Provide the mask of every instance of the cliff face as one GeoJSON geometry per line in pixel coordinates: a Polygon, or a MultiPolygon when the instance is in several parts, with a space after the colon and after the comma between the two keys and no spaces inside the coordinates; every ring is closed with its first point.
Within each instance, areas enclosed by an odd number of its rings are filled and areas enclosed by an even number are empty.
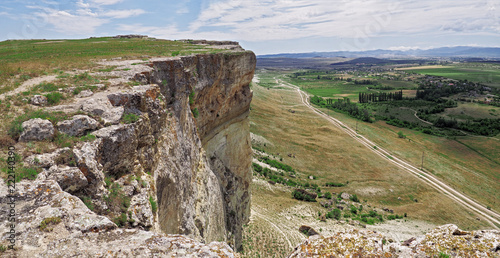
{"type": "MultiPolygon", "coordinates": [[[[159,58],[145,66],[133,77],[144,85],[124,88],[122,83],[105,92],[99,92],[66,105],[50,108],[67,112],[80,112],[71,119],[61,123],[68,132],[90,132],[96,139],[50,153],[32,155],[23,161],[41,167],[43,171],[34,182],[21,181],[22,188],[13,197],[23,213],[32,214],[18,218],[20,230],[17,236],[18,256],[56,256],[61,254],[61,244],[72,250],[72,255],[126,254],[132,257],[147,257],[151,254],[172,255],[178,251],[182,254],[204,255],[233,254],[231,249],[224,243],[204,245],[195,241],[209,243],[213,241],[226,242],[236,248],[241,247],[242,225],[248,221],[250,213],[251,151],[248,116],[252,93],[249,87],[257,60],[252,52],[238,50],[212,54],[203,54],[172,58],[159,58]],[[47,230],[41,229],[45,221],[58,221],[47,230]],[[89,250],[90,246],[98,246],[97,250],[89,250]],[[172,236],[164,234],[180,234],[185,236],[172,236]],[[118,227],[131,228],[124,231],[118,227]]],[[[0,185],[0,199],[2,206],[11,198],[3,181],[0,185]]],[[[8,233],[8,214],[0,211],[0,229],[8,233]]],[[[46,123],[51,121],[39,119],[46,123]]]]}
{"type": "Polygon", "coordinates": [[[239,53],[212,54],[183,57],[173,60],[157,61],[153,63],[153,70],[150,75],[150,82],[160,85],[162,95],[166,97],[167,106],[172,112],[172,122],[163,137],[157,157],[161,160],[155,170],[159,209],[158,216],[160,229],[167,233],[178,233],[190,235],[209,241],[228,241],[239,247],[241,240],[242,224],[248,221],[250,204],[249,188],[251,180],[251,147],[249,135],[248,113],[252,94],[248,84],[252,81],[256,60],[255,55],[250,52],[237,52],[239,53]]]}

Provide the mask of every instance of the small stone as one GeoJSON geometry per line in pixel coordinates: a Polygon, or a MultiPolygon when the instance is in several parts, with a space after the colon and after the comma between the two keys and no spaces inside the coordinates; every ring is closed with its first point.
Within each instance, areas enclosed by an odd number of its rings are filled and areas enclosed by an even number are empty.
{"type": "Polygon", "coordinates": [[[90,90],[85,90],[81,91],[79,94],[78,93],[76,97],[79,98],[89,97],[93,95],[94,93],[90,90]]]}
{"type": "Polygon", "coordinates": [[[47,97],[40,95],[35,95],[30,99],[31,104],[35,105],[40,106],[46,105],[48,102],[47,97]]]}

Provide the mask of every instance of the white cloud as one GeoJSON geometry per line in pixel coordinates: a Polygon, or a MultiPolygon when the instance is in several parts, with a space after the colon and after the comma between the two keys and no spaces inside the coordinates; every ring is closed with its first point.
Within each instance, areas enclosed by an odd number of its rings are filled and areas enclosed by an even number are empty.
{"type": "Polygon", "coordinates": [[[108,22],[108,20],[99,18],[93,15],[72,14],[68,11],[63,11],[46,8],[45,7],[44,12],[36,12],[34,15],[40,17],[50,24],[54,26],[55,30],[67,34],[90,34],[95,32],[96,28],[108,22]]]}
{"type": "Polygon", "coordinates": [[[145,13],[147,12],[141,9],[131,9],[129,10],[111,10],[104,13],[102,15],[107,17],[116,18],[129,18],[127,17],[137,16],[145,13]]]}
{"type": "Polygon", "coordinates": [[[418,1],[402,1],[364,0],[341,1],[317,0],[256,0],[252,1],[236,0],[225,0],[211,3],[189,27],[191,33],[196,34],[209,31],[223,33],[239,40],[255,41],[291,39],[310,37],[332,37],[362,39],[387,35],[424,34],[440,34],[442,28],[457,31],[465,29],[481,31],[497,29],[499,24],[486,26],[487,22],[481,21],[487,11],[491,13],[496,10],[491,1],[487,3],[470,0],[456,1],[449,0],[439,1],[424,0],[418,1]],[[456,23],[461,20],[465,20],[463,26],[456,23]]]}
{"type": "Polygon", "coordinates": [[[99,5],[113,5],[121,2],[124,0],[91,0],[91,2],[92,2],[99,5]]]}

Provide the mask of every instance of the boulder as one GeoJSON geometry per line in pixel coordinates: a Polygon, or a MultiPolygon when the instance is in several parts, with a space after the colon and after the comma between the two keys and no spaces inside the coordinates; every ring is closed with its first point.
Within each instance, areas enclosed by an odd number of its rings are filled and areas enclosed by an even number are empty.
{"type": "Polygon", "coordinates": [[[319,235],[319,233],[311,227],[306,225],[303,225],[299,227],[299,231],[302,233],[303,233],[308,236],[319,235]]]}
{"type": "Polygon", "coordinates": [[[347,193],[343,192],[341,195],[341,198],[345,200],[347,200],[351,198],[351,195],[347,193]]]}
{"type": "Polygon", "coordinates": [[[92,96],[94,93],[90,90],[84,90],[82,91],[76,95],[77,98],[81,98],[88,97],[92,96]]]}
{"type": "Polygon", "coordinates": [[[138,144],[137,136],[133,124],[122,124],[118,125],[114,125],[106,127],[92,133],[94,135],[103,142],[99,146],[99,152],[98,154],[99,160],[103,167],[103,171],[108,171],[113,174],[119,173],[123,171],[132,171],[135,160],[136,151],[138,144]]]}
{"type": "Polygon", "coordinates": [[[124,106],[124,113],[133,113],[139,115],[143,112],[146,112],[149,106],[151,101],[155,101],[160,93],[158,85],[145,85],[143,86],[134,86],[131,91],[123,92],[118,92],[107,95],[107,96],[112,106],[124,106]]]}
{"type": "Polygon", "coordinates": [[[34,105],[41,106],[46,105],[48,102],[47,97],[40,95],[35,95],[31,98],[30,103],[34,105]]]}
{"type": "Polygon", "coordinates": [[[67,134],[71,136],[83,136],[86,132],[94,130],[98,128],[99,124],[96,120],[85,115],[76,115],[70,120],[65,120],[57,123],[57,129],[61,132],[67,134]]]}
{"type": "Polygon", "coordinates": [[[154,217],[151,204],[149,201],[149,197],[146,191],[142,191],[141,193],[133,196],[131,200],[130,205],[129,211],[131,211],[131,219],[133,220],[132,225],[135,227],[140,226],[144,228],[151,228],[153,225],[153,221],[154,217]]]}
{"type": "Polygon", "coordinates": [[[34,118],[36,119],[31,119],[22,123],[23,131],[19,138],[19,141],[26,142],[31,141],[52,140],[54,136],[55,131],[54,127],[50,121],[39,118],[34,118]]]}
{"type": "Polygon", "coordinates": [[[59,155],[60,153],[65,152],[70,150],[70,148],[64,147],[66,148],[61,148],[51,153],[47,153],[39,154],[32,155],[26,158],[25,161],[26,162],[32,165],[37,166],[44,168],[49,168],[54,165],[56,164],[55,160],[59,155]]]}
{"type": "Polygon", "coordinates": [[[88,185],[88,181],[82,172],[76,167],[70,167],[64,166],[60,167],[55,165],[46,170],[39,174],[37,180],[53,180],[57,182],[64,191],[72,193],[80,190],[88,185]]]}
{"type": "Polygon", "coordinates": [[[99,116],[107,123],[115,124],[119,123],[124,111],[124,107],[113,107],[106,97],[99,98],[95,97],[84,101],[80,109],[91,114],[99,116]]]}

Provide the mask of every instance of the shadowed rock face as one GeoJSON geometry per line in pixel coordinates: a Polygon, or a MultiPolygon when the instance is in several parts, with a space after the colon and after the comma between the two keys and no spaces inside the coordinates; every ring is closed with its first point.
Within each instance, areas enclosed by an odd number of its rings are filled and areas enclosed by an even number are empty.
{"type": "Polygon", "coordinates": [[[153,62],[154,69],[150,76],[151,83],[160,84],[160,91],[166,99],[168,109],[172,111],[172,119],[159,150],[167,159],[160,161],[155,173],[159,206],[158,218],[161,230],[167,233],[178,233],[191,235],[208,241],[225,240],[239,248],[241,242],[242,226],[249,219],[250,197],[249,187],[251,180],[251,149],[248,119],[248,113],[252,95],[249,85],[253,76],[256,60],[255,55],[251,52],[198,55],[153,62]]]}

